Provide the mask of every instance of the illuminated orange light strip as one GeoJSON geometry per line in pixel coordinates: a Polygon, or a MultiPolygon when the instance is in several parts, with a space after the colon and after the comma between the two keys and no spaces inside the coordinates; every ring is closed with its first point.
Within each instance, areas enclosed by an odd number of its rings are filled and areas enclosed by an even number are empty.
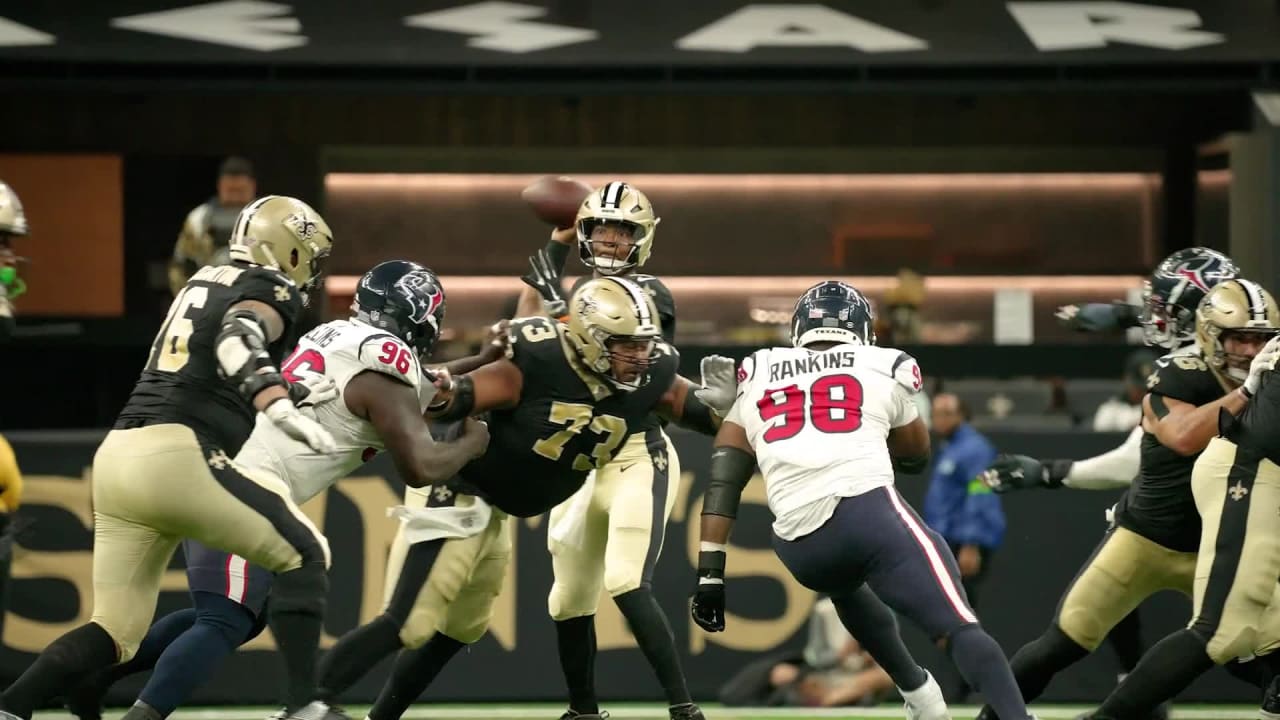
{"type": "MultiPolygon", "coordinates": [[[[1036,291],[1091,292],[1110,291],[1120,293],[1140,286],[1143,278],[1139,276],[939,276],[924,278],[926,289],[939,292],[974,292],[1010,288],[1036,291]]],[[[832,277],[828,276],[663,276],[663,282],[677,295],[764,293],[795,293],[832,277]]],[[[448,292],[516,292],[525,286],[516,276],[443,276],[442,280],[448,292]]],[[[886,291],[898,284],[895,276],[837,277],[867,292],[874,293],[886,291]]],[[[331,276],[326,279],[326,289],[332,295],[353,295],[360,276],[331,276]]],[[[566,281],[573,282],[574,276],[566,276],[566,281]]]]}
{"type": "MultiPolygon", "coordinates": [[[[684,191],[704,190],[710,192],[765,190],[789,190],[808,191],[822,188],[842,190],[910,189],[923,190],[971,190],[977,188],[1078,189],[1129,189],[1159,184],[1161,178],[1155,173],[954,173],[882,174],[611,174],[585,173],[573,177],[598,187],[613,179],[622,178],[639,187],[660,187],[684,191]]],[[[533,174],[433,173],[330,173],[325,176],[326,188],[331,190],[414,189],[430,189],[436,191],[473,191],[479,189],[521,188],[542,176],[533,174]]]]}

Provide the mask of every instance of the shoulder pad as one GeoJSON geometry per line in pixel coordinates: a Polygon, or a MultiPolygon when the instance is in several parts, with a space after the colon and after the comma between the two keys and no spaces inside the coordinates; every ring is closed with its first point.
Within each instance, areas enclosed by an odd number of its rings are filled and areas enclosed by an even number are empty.
{"type": "Polygon", "coordinates": [[[506,353],[507,359],[513,359],[518,355],[524,352],[528,352],[531,346],[559,338],[558,323],[549,318],[533,316],[535,317],[517,318],[510,323],[508,333],[509,341],[506,353]]]}
{"type": "Polygon", "coordinates": [[[1163,391],[1162,382],[1166,388],[1172,384],[1183,384],[1189,380],[1194,381],[1196,375],[1210,371],[1208,365],[1199,353],[1177,351],[1166,355],[1156,360],[1153,371],[1147,378],[1147,389],[1159,392],[1163,391]]]}
{"type": "Polygon", "coordinates": [[[389,375],[413,387],[418,387],[421,381],[422,373],[417,356],[402,340],[388,333],[378,333],[367,336],[361,340],[355,354],[361,368],[389,375]]]}
{"type": "Polygon", "coordinates": [[[740,393],[754,378],[757,367],[767,365],[768,349],[760,349],[743,358],[738,365],[736,376],[740,393]]]}
{"type": "Polygon", "coordinates": [[[921,392],[923,386],[922,373],[919,365],[915,358],[905,352],[898,351],[890,362],[889,375],[900,385],[913,394],[921,392]]]}

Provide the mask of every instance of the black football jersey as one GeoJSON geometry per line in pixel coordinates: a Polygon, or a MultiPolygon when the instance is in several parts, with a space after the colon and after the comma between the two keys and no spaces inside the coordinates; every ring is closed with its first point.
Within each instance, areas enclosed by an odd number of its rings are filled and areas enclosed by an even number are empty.
{"type": "MultiPolygon", "coordinates": [[[[1117,508],[1117,523],[1169,549],[1184,552],[1195,552],[1199,546],[1201,525],[1191,489],[1191,473],[1198,455],[1186,456],[1177,453],[1161,444],[1154,434],[1144,432],[1141,443],[1141,461],[1139,475],[1117,508]]],[[[1148,383],[1148,393],[1201,406],[1219,400],[1228,392],[1215,373],[1211,371],[1200,353],[1179,351],[1159,359],[1148,383]]]]}
{"type": "Polygon", "coordinates": [[[228,307],[243,300],[256,300],[272,306],[285,322],[285,333],[267,348],[277,366],[294,343],[294,329],[303,305],[297,284],[276,270],[239,263],[223,266],[207,266],[198,271],[174,299],[168,314],[153,343],[148,362],[115,425],[118,430],[165,423],[178,423],[192,428],[198,436],[234,454],[247,439],[253,427],[256,411],[231,382],[221,378],[214,348],[228,307]]]}
{"type": "Polygon", "coordinates": [[[620,449],[628,436],[644,425],[657,403],[675,380],[678,359],[665,343],[659,343],[659,358],[649,370],[648,381],[636,390],[622,392],[582,366],[565,335],[567,327],[550,319],[534,317],[512,321],[509,357],[522,371],[523,384],[518,404],[512,409],[492,411],[488,418],[490,441],[486,454],[467,465],[460,473],[465,484],[500,509],[514,516],[527,517],[544,513],[571,496],[582,486],[589,472],[608,463],[620,449]]]}
{"type": "Polygon", "coordinates": [[[1275,463],[1280,464],[1280,372],[1271,372],[1263,375],[1258,390],[1246,406],[1229,437],[1242,447],[1248,447],[1275,463]]]}

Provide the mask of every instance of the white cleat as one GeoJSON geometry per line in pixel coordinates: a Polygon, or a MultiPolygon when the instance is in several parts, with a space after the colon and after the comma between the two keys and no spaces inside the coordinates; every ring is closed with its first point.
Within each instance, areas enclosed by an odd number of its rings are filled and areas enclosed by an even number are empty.
{"type": "Polygon", "coordinates": [[[917,689],[910,691],[899,690],[905,701],[905,711],[907,720],[951,720],[951,715],[940,688],[935,679],[926,671],[927,678],[925,683],[917,689]]]}

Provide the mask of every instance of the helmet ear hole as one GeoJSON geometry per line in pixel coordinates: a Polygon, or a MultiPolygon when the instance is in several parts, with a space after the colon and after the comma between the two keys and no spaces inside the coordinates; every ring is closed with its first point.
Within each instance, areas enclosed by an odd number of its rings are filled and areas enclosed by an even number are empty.
{"type": "Polygon", "coordinates": [[[294,268],[298,267],[299,261],[299,251],[295,248],[291,250],[290,257],[290,266],[294,268]]]}

